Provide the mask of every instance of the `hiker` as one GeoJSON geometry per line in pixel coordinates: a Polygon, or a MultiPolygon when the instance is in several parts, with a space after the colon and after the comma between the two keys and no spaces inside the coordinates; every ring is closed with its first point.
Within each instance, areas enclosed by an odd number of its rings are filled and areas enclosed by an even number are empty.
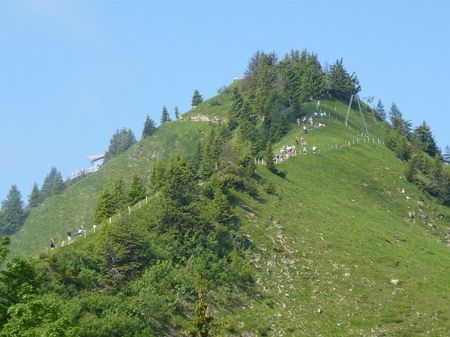
{"type": "Polygon", "coordinates": [[[54,250],[56,245],[54,240],[52,237],[50,240],[50,249],[53,250],[54,250]]]}
{"type": "Polygon", "coordinates": [[[83,234],[83,230],[81,226],[80,228],[78,228],[77,232],[79,237],[80,236],[83,234]]]}
{"type": "Polygon", "coordinates": [[[67,238],[69,245],[71,243],[73,238],[72,239],[72,235],[71,232],[68,232],[67,234],[67,238]]]}
{"type": "Polygon", "coordinates": [[[307,153],[307,148],[306,144],[303,148],[303,154],[306,155],[307,153]]]}
{"type": "Polygon", "coordinates": [[[297,125],[300,126],[300,118],[298,117],[297,116],[296,121],[297,125]]]}
{"type": "Polygon", "coordinates": [[[97,226],[95,223],[93,226],[93,233],[95,234],[97,226]]]}
{"type": "Polygon", "coordinates": [[[317,151],[317,147],[315,146],[313,146],[312,149],[313,154],[315,154],[317,151]]]}
{"type": "Polygon", "coordinates": [[[303,128],[305,134],[307,134],[307,129],[305,124],[303,128]]]}

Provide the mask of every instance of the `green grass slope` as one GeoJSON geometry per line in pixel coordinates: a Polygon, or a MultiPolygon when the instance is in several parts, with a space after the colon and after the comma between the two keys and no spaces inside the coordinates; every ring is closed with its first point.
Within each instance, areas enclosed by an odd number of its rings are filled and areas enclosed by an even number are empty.
{"type": "Polygon", "coordinates": [[[152,162],[156,159],[163,159],[175,153],[192,153],[200,140],[208,134],[210,127],[208,123],[198,123],[187,121],[174,121],[161,126],[153,136],[145,139],[136,144],[125,153],[109,161],[98,172],[84,178],[60,194],[47,200],[37,208],[33,210],[21,230],[13,236],[10,248],[10,257],[18,255],[36,255],[47,250],[51,236],[60,244],[65,238],[68,230],[74,234],[80,225],[87,229],[92,229],[92,218],[98,196],[106,185],[110,184],[114,177],[121,176],[125,181],[129,180],[134,172],[138,172],[142,176],[148,179],[151,172],[152,162]]]}
{"type": "MultiPolygon", "coordinates": [[[[273,195],[260,190],[260,195],[254,198],[236,192],[241,228],[255,246],[250,260],[255,272],[256,293],[253,300],[237,308],[214,313],[232,323],[231,335],[262,336],[450,336],[450,248],[442,241],[450,223],[450,209],[438,205],[404,179],[404,165],[383,144],[387,126],[366,115],[370,138],[362,137],[363,124],[360,115],[353,109],[349,117],[349,127],[344,124],[347,106],[340,101],[321,101],[321,109],[332,115],[322,121],[327,125],[320,129],[310,129],[306,137],[309,148],[316,145],[320,150],[317,154],[298,155],[278,165],[288,176],[284,179],[271,173],[262,165],[257,165],[257,173],[265,187],[270,181],[276,189],[273,195]]],[[[182,120],[163,125],[154,136],[137,144],[121,156],[110,161],[99,172],[84,179],[61,194],[48,200],[31,214],[23,229],[12,238],[11,255],[24,254],[34,255],[44,251],[50,235],[62,241],[66,232],[82,225],[89,229],[97,195],[114,176],[121,175],[127,180],[135,170],[148,177],[153,159],[166,157],[175,152],[191,153],[213,124],[182,120]]],[[[224,92],[217,98],[205,102],[186,115],[224,116],[230,105],[229,93],[224,92]]],[[[303,129],[295,124],[295,116],[290,116],[291,126],[289,132],[273,148],[295,144],[295,137],[303,133],[303,129]]],[[[302,114],[311,114],[316,108],[316,102],[302,105],[302,114]]]]}
{"type": "MultiPolygon", "coordinates": [[[[404,165],[384,145],[372,142],[333,147],[334,143],[342,143],[342,137],[350,139],[357,136],[357,132],[329,120],[326,128],[315,131],[306,137],[310,142],[328,149],[315,155],[299,156],[284,161],[279,167],[288,174],[286,180],[272,174],[263,166],[259,166],[258,174],[275,185],[276,195],[265,194],[258,199],[243,198],[242,218],[246,219],[245,229],[258,251],[253,255],[253,263],[258,275],[256,280],[261,298],[233,312],[231,316],[244,331],[253,331],[256,335],[279,336],[450,336],[450,249],[442,240],[449,223],[450,210],[436,204],[404,179],[404,165]],[[413,219],[407,215],[412,210],[418,215],[413,219]]],[[[292,143],[293,136],[299,130],[293,130],[279,144],[292,143]]]]}

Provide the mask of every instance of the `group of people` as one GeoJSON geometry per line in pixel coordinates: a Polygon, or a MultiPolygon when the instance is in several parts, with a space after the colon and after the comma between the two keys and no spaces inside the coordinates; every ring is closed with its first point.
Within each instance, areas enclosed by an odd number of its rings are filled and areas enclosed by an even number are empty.
{"type": "MultiPolygon", "coordinates": [[[[83,226],[81,226],[77,229],[77,233],[78,237],[80,237],[84,235],[86,238],[86,231],[83,226]]],[[[72,233],[73,232],[69,231],[67,233],[67,243],[70,244],[73,242],[73,238],[72,233]]],[[[54,238],[51,238],[50,241],[50,249],[53,250],[56,248],[56,242],[54,238]]],[[[95,223],[92,228],[94,234],[96,231],[97,226],[95,223]]],[[[66,241],[64,239],[61,243],[61,247],[63,247],[64,246],[66,241]]]]}
{"type": "Polygon", "coordinates": [[[322,120],[316,123],[315,124],[315,119],[320,118],[327,118],[328,116],[326,112],[318,111],[319,112],[314,112],[311,116],[307,117],[308,116],[304,116],[302,120],[300,122],[300,117],[297,117],[296,120],[297,125],[300,126],[303,124],[303,128],[304,134],[308,134],[308,129],[307,125],[308,125],[312,128],[316,129],[319,128],[323,128],[326,126],[324,122],[322,120]]]}

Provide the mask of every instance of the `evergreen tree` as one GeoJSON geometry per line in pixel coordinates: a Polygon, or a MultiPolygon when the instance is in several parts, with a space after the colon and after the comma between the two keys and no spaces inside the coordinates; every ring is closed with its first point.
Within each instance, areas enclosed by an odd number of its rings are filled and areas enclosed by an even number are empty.
{"type": "Polygon", "coordinates": [[[113,184],[111,192],[111,197],[113,208],[115,212],[119,211],[126,207],[127,195],[126,197],[123,179],[120,177],[116,177],[113,182],[113,184]]]}
{"type": "Polygon", "coordinates": [[[164,123],[171,121],[169,114],[169,113],[166,106],[163,106],[162,111],[161,120],[161,124],[164,123]]]}
{"type": "Polygon", "coordinates": [[[217,161],[216,154],[213,148],[213,145],[216,137],[214,128],[212,129],[208,137],[208,140],[205,142],[202,155],[202,160],[200,166],[200,177],[205,180],[209,178],[214,172],[217,161]]]}
{"type": "Polygon", "coordinates": [[[180,115],[179,110],[177,106],[176,105],[174,111],[175,118],[177,121],[180,117],[180,115]]]}
{"type": "Polygon", "coordinates": [[[312,99],[316,99],[322,97],[325,90],[325,77],[326,77],[318,60],[317,55],[311,54],[307,56],[305,68],[302,73],[300,83],[301,100],[306,101],[312,99]]]}
{"type": "Polygon", "coordinates": [[[8,250],[10,242],[10,238],[8,237],[4,237],[4,238],[0,240],[0,266],[2,265],[5,260],[7,255],[8,255],[8,250]]]}
{"type": "Polygon", "coordinates": [[[22,199],[21,194],[16,185],[12,185],[6,199],[2,202],[2,206],[0,212],[2,220],[2,225],[1,232],[4,234],[9,235],[14,233],[18,230],[25,220],[26,215],[23,209],[23,203],[22,199]]]}
{"type": "Polygon", "coordinates": [[[228,124],[229,129],[232,130],[236,129],[239,123],[241,117],[244,104],[244,99],[241,92],[240,91],[237,87],[234,87],[232,92],[233,96],[232,108],[231,109],[228,124]]]}
{"type": "Polygon", "coordinates": [[[430,128],[424,121],[423,123],[414,130],[414,139],[415,143],[418,148],[431,156],[431,157],[440,156],[440,151],[436,144],[430,128]]]}
{"type": "Polygon", "coordinates": [[[268,141],[266,148],[265,155],[265,159],[267,167],[271,172],[275,173],[277,170],[275,166],[272,142],[270,141],[268,141]]]}
{"type": "Polygon", "coordinates": [[[190,337],[211,337],[213,334],[212,328],[212,324],[213,318],[207,314],[207,307],[205,299],[206,295],[204,289],[199,290],[199,297],[198,301],[195,306],[195,309],[193,321],[194,330],[190,332],[190,337]]]}
{"type": "Polygon", "coordinates": [[[341,100],[348,101],[352,95],[356,95],[361,89],[359,82],[355,73],[349,75],[343,65],[343,59],[335,61],[337,62],[331,66],[328,76],[330,85],[330,94],[334,97],[341,100]]]}
{"type": "Polygon", "coordinates": [[[41,200],[43,200],[55,194],[62,192],[65,188],[65,184],[61,174],[55,167],[52,167],[51,171],[50,172],[46,177],[44,180],[41,190],[40,194],[41,196],[41,200]]]}
{"type": "Polygon", "coordinates": [[[114,202],[112,196],[112,195],[108,187],[105,187],[102,192],[98,199],[96,207],[94,214],[94,222],[96,223],[100,223],[104,220],[108,219],[109,218],[114,214],[115,210],[114,202]]]}
{"type": "Polygon", "coordinates": [[[131,129],[122,128],[121,130],[117,130],[115,134],[112,136],[108,150],[105,155],[105,162],[119,155],[124,152],[136,143],[136,139],[131,129]]]}
{"type": "Polygon", "coordinates": [[[196,107],[197,106],[204,101],[199,91],[196,89],[193,94],[192,101],[192,107],[196,107]]]}
{"type": "Polygon", "coordinates": [[[156,125],[153,119],[149,116],[147,116],[142,134],[142,138],[144,138],[153,135],[156,130],[156,125]]]}
{"type": "Polygon", "coordinates": [[[178,156],[171,160],[164,174],[163,183],[160,188],[161,194],[161,205],[160,224],[164,230],[172,229],[182,236],[199,226],[199,219],[197,218],[198,210],[196,210],[194,205],[198,198],[198,187],[196,179],[196,173],[191,162],[182,159],[178,156]]]}
{"type": "Polygon", "coordinates": [[[41,202],[41,194],[39,190],[38,186],[35,182],[34,184],[31,193],[28,198],[28,206],[31,207],[37,207],[41,202]]]}
{"type": "Polygon", "coordinates": [[[450,148],[448,145],[445,147],[445,151],[443,155],[443,159],[444,163],[449,164],[450,164],[450,148]]]}
{"type": "Polygon", "coordinates": [[[225,225],[229,223],[232,218],[232,208],[230,203],[227,197],[223,192],[221,186],[216,186],[214,189],[214,196],[212,201],[212,205],[213,215],[214,220],[221,224],[225,225]]]}
{"type": "Polygon", "coordinates": [[[128,192],[128,201],[130,205],[133,205],[142,200],[145,198],[146,192],[145,186],[141,179],[137,173],[133,173],[129,194],[128,192]]]}
{"type": "Polygon", "coordinates": [[[383,105],[380,99],[379,99],[377,104],[375,110],[381,120],[385,120],[386,118],[386,113],[383,105]]]}

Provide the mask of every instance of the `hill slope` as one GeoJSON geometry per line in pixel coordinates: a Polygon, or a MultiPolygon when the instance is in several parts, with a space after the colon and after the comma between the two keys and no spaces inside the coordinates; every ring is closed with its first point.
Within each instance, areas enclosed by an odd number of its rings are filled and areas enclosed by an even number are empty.
{"type": "MultiPolygon", "coordinates": [[[[228,305],[214,307],[216,317],[229,322],[228,335],[270,336],[450,336],[450,309],[448,305],[450,290],[450,251],[442,239],[449,225],[450,213],[448,209],[437,204],[404,179],[404,165],[383,144],[386,126],[366,116],[370,138],[361,136],[362,122],[358,113],[352,109],[348,127],[343,124],[347,108],[342,102],[321,101],[321,109],[328,113],[324,128],[309,130],[306,136],[310,154],[289,158],[277,166],[288,174],[285,180],[271,173],[262,164],[257,167],[256,173],[262,187],[254,197],[235,191],[234,196],[238,202],[237,212],[241,226],[241,234],[247,235],[253,245],[250,255],[256,290],[253,297],[240,306],[229,303],[231,295],[215,294],[228,305]],[[311,154],[311,146],[319,147],[318,153],[311,154]]],[[[141,142],[119,157],[112,160],[97,173],[82,180],[63,193],[47,201],[30,216],[22,231],[13,237],[12,254],[37,254],[43,251],[51,235],[63,240],[66,231],[82,225],[89,227],[96,198],[105,184],[118,174],[128,179],[134,170],[148,178],[154,157],[164,158],[175,152],[193,153],[197,143],[203,139],[214,124],[183,120],[166,124],[152,137],[141,142]]],[[[207,101],[185,116],[224,116],[223,110],[231,106],[225,93],[212,101],[207,101]]],[[[302,128],[296,125],[294,116],[290,116],[290,130],[274,147],[295,144],[295,137],[303,133],[302,128]]],[[[316,102],[302,105],[303,114],[312,114],[316,108],[316,102]]],[[[72,249],[87,249],[88,241],[76,243],[72,249]]]]}

